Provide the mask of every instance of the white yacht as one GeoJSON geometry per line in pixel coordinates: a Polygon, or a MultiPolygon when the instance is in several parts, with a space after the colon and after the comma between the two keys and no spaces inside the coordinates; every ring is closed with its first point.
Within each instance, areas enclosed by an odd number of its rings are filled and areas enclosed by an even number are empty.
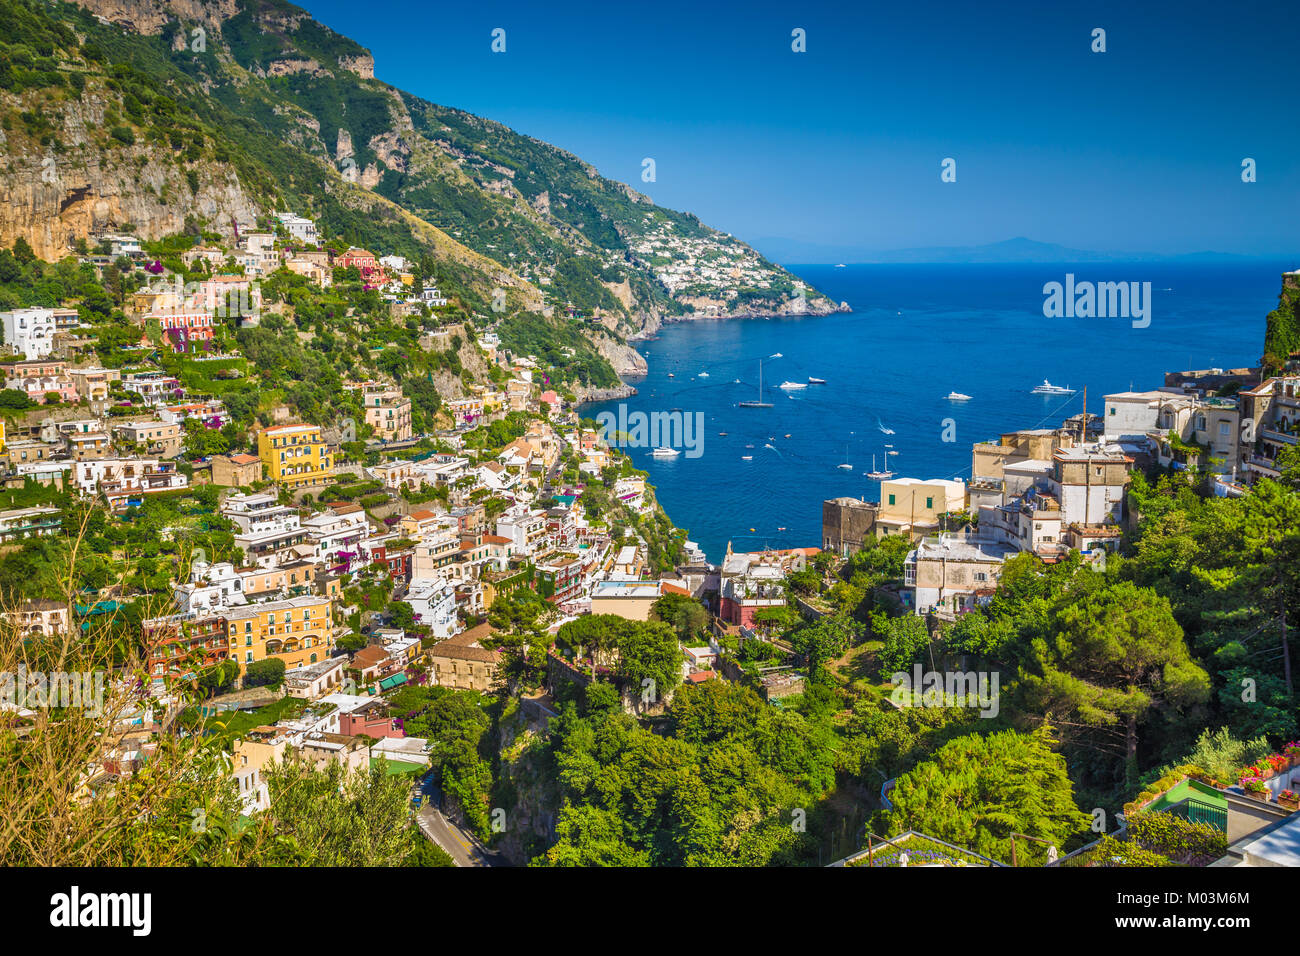
{"type": "Polygon", "coordinates": [[[652,456],[658,458],[672,458],[681,454],[680,450],[667,447],[657,447],[652,452],[652,456]]]}
{"type": "Polygon", "coordinates": [[[1045,378],[1041,385],[1037,386],[1030,391],[1035,394],[1073,394],[1076,390],[1066,386],[1053,385],[1045,378]]]}
{"type": "Polygon", "coordinates": [[[800,390],[805,389],[808,387],[807,383],[790,381],[786,381],[777,386],[780,388],[786,390],[800,390]]]}
{"type": "Polygon", "coordinates": [[[971,400],[972,396],[955,391],[951,391],[945,398],[951,401],[964,401],[971,400]]]}

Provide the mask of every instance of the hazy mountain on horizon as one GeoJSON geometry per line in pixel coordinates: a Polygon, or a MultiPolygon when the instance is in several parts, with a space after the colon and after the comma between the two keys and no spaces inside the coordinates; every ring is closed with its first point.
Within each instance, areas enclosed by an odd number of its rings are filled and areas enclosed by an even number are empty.
{"type": "Polygon", "coordinates": [[[1162,254],[1146,252],[1103,252],[1081,249],[1019,237],[983,245],[917,247],[884,251],[869,251],[849,246],[825,244],[773,237],[754,240],[753,246],[775,261],[783,263],[924,264],[962,264],[1187,261],[1244,260],[1258,257],[1212,251],[1177,254],[1162,254]]]}

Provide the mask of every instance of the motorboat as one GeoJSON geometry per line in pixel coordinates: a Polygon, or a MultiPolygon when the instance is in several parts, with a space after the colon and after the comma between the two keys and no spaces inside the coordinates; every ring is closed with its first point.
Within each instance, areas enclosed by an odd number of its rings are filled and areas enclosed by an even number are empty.
{"type": "Polygon", "coordinates": [[[827,384],[826,380],[821,378],[813,377],[810,376],[808,379],[808,385],[823,385],[827,384]]]}
{"type": "Polygon", "coordinates": [[[964,401],[971,400],[972,396],[955,391],[951,391],[945,398],[951,401],[964,401]]]}
{"type": "Polygon", "coordinates": [[[667,447],[657,447],[652,452],[652,456],[658,458],[672,458],[681,454],[680,450],[667,447]]]}
{"type": "Polygon", "coordinates": [[[1067,386],[1052,385],[1046,378],[1042,383],[1031,390],[1035,394],[1072,394],[1077,391],[1067,386]]]}
{"type": "Polygon", "coordinates": [[[807,383],[788,381],[786,381],[777,386],[784,390],[801,390],[808,387],[807,383]]]}

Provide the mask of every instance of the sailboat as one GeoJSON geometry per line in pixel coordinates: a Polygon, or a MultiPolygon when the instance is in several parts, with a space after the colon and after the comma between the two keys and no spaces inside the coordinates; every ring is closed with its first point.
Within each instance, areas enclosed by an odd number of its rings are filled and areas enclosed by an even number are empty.
{"type": "Polygon", "coordinates": [[[762,362],[760,359],[759,366],[759,384],[758,399],[755,401],[742,401],[738,403],[738,407],[747,408],[769,408],[773,407],[772,403],[763,402],[762,391],[762,362]]]}
{"type": "MultiPolygon", "coordinates": [[[[851,470],[853,465],[847,462],[837,465],[837,468],[847,470],[851,470]]],[[[848,445],[846,445],[846,453],[845,457],[847,461],[848,455],[848,445]]]]}
{"type": "Polygon", "coordinates": [[[876,458],[873,453],[873,459],[872,470],[865,475],[874,480],[884,480],[894,477],[894,472],[888,468],[888,455],[897,453],[888,451],[889,446],[885,446],[885,450],[886,465],[884,470],[877,470],[876,465],[876,458]]]}

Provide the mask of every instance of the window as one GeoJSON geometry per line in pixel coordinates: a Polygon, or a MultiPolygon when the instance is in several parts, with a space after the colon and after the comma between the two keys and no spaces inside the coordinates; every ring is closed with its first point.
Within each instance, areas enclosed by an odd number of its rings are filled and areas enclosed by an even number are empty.
{"type": "Polygon", "coordinates": [[[926,497],[926,509],[933,509],[933,497],[926,497]]]}
{"type": "Polygon", "coordinates": [[[1219,434],[1221,438],[1225,438],[1229,437],[1230,431],[1230,426],[1228,422],[1220,422],[1219,427],[1219,434]]]}
{"type": "Polygon", "coordinates": [[[889,494],[888,501],[889,505],[895,505],[895,494],[889,494]]]}
{"type": "Polygon", "coordinates": [[[1108,410],[1108,414],[1111,416],[1115,416],[1117,412],[1117,408],[1115,406],[1111,406],[1108,410]]]}

